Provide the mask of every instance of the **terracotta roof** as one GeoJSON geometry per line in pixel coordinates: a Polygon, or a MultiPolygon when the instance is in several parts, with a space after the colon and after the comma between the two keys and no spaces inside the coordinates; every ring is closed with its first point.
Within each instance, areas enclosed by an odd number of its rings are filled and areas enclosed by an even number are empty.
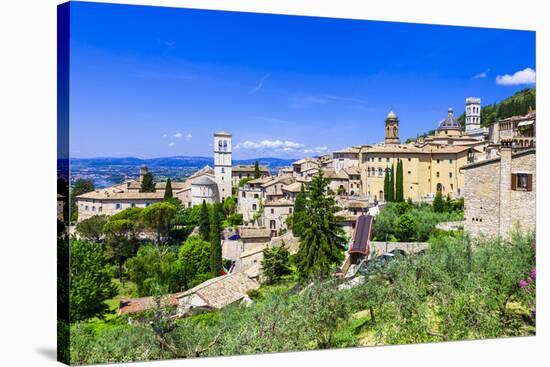
{"type": "Polygon", "coordinates": [[[307,157],[300,160],[296,161],[291,164],[296,165],[300,165],[305,163],[312,162],[318,164],[317,159],[311,158],[312,157],[307,157]]]}
{"type": "Polygon", "coordinates": [[[261,178],[251,180],[246,183],[249,184],[263,184],[270,181],[277,179],[273,177],[259,177],[261,178]]]}
{"type": "Polygon", "coordinates": [[[335,153],[358,153],[360,152],[360,148],[358,147],[349,147],[339,150],[332,152],[335,153]]]}
{"type": "MultiPolygon", "coordinates": [[[[232,172],[235,173],[244,172],[251,173],[255,172],[255,165],[236,165],[232,166],[232,172]]],[[[269,171],[267,166],[260,166],[259,168],[261,173],[268,173],[269,171]]]]}
{"type": "Polygon", "coordinates": [[[291,206],[291,208],[294,204],[295,203],[291,200],[283,198],[278,198],[280,199],[270,200],[265,202],[264,206],[268,207],[269,206],[291,206]]]}
{"type": "Polygon", "coordinates": [[[188,178],[191,179],[206,174],[214,175],[214,169],[211,167],[207,165],[201,169],[197,171],[188,178]]]}
{"type": "Polygon", "coordinates": [[[323,170],[324,176],[328,179],[333,179],[348,180],[349,178],[346,172],[342,171],[344,170],[337,171],[334,169],[325,169],[323,170]]]}
{"type": "Polygon", "coordinates": [[[215,132],[214,135],[217,136],[224,136],[231,137],[232,135],[231,133],[224,131],[218,131],[220,132],[215,132]]]}
{"type": "Polygon", "coordinates": [[[266,188],[274,184],[281,183],[287,185],[292,183],[295,182],[296,179],[294,177],[289,177],[285,176],[281,177],[277,177],[270,180],[260,185],[264,188],[266,188]]]}
{"type": "Polygon", "coordinates": [[[259,288],[260,284],[257,282],[251,279],[243,272],[235,273],[214,278],[202,283],[178,296],[178,300],[184,297],[196,294],[212,308],[216,309],[220,309],[233,303],[245,297],[248,290],[259,288]]]}
{"type": "Polygon", "coordinates": [[[369,148],[364,148],[363,152],[366,153],[418,153],[425,154],[429,152],[416,147],[412,144],[379,144],[381,145],[376,145],[369,148]]]}
{"type": "MultiPolygon", "coordinates": [[[[141,297],[143,298],[123,299],[120,301],[119,310],[119,315],[128,313],[132,313],[141,312],[147,310],[152,309],[156,307],[154,297],[141,297]]],[[[180,293],[169,294],[164,301],[166,306],[171,306],[175,307],[178,303],[177,298],[183,294],[183,292],[178,292],[180,293]]]]}
{"type": "Polygon", "coordinates": [[[268,228],[260,227],[249,227],[241,226],[239,230],[240,237],[243,238],[261,238],[270,237],[271,233],[271,232],[268,228]]]}
{"type": "Polygon", "coordinates": [[[428,148],[431,153],[434,154],[442,154],[455,153],[459,153],[471,149],[472,147],[468,145],[450,145],[445,147],[437,148],[428,148]]]}
{"type": "Polygon", "coordinates": [[[342,169],[349,175],[360,175],[360,168],[357,166],[352,166],[342,169]]]}
{"type": "Polygon", "coordinates": [[[282,190],[284,191],[296,193],[301,191],[301,186],[302,188],[303,183],[297,181],[290,184],[283,186],[282,190]]]}
{"type": "Polygon", "coordinates": [[[106,189],[98,190],[77,196],[77,199],[109,200],[114,200],[112,201],[121,200],[164,200],[164,193],[156,192],[149,192],[145,193],[137,192],[117,192],[112,190],[106,189]]]}

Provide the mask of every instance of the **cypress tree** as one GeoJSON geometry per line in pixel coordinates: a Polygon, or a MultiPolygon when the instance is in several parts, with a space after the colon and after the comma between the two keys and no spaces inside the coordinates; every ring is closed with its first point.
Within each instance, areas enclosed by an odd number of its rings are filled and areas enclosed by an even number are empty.
{"type": "Polygon", "coordinates": [[[203,240],[207,241],[209,240],[210,224],[209,212],[208,207],[204,199],[201,208],[199,223],[199,233],[203,239],[203,240]]]}
{"type": "Polygon", "coordinates": [[[445,211],[445,203],[444,203],[441,191],[437,191],[435,198],[433,202],[433,211],[436,212],[440,213],[445,211]]]}
{"type": "MultiPolygon", "coordinates": [[[[384,201],[387,202],[389,201],[389,189],[390,183],[389,170],[387,167],[385,171],[384,184],[384,201]]],[[[382,199],[381,197],[380,200],[382,199]]]]}
{"type": "Polygon", "coordinates": [[[169,178],[168,177],[166,184],[164,196],[164,200],[168,199],[173,197],[173,192],[171,183],[171,179],[169,178]]]}
{"type": "Polygon", "coordinates": [[[303,220],[306,203],[306,194],[305,189],[302,183],[300,192],[297,194],[296,199],[294,204],[292,224],[292,231],[295,237],[300,237],[303,232],[303,223],[302,225],[303,220]]]}
{"type": "Polygon", "coordinates": [[[147,172],[143,177],[141,184],[140,192],[155,192],[155,188],[154,179],[153,175],[149,172],[147,172]]]}
{"type": "Polygon", "coordinates": [[[392,163],[392,168],[391,168],[389,184],[388,195],[388,201],[390,202],[394,202],[395,200],[395,170],[392,163]]]}
{"type": "Polygon", "coordinates": [[[312,276],[321,277],[328,276],[336,265],[339,265],[344,258],[344,245],[346,241],[344,232],[342,228],[339,224],[334,214],[337,210],[334,198],[328,189],[328,181],[324,176],[321,170],[312,180],[308,187],[306,205],[303,221],[303,234],[300,239],[296,262],[301,279],[306,279],[312,276]]]}
{"type": "Polygon", "coordinates": [[[211,217],[210,222],[210,270],[214,276],[220,276],[222,269],[222,254],[220,236],[220,209],[218,204],[215,204],[213,208],[211,217]]]}
{"type": "Polygon", "coordinates": [[[255,161],[254,172],[254,177],[255,179],[260,178],[261,174],[260,170],[259,163],[258,161],[255,161]]]}
{"type": "Polygon", "coordinates": [[[404,200],[404,196],[403,169],[403,162],[399,159],[397,166],[396,178],[395,195],[395,201],[398,202],[403,202],[404,200]]]}

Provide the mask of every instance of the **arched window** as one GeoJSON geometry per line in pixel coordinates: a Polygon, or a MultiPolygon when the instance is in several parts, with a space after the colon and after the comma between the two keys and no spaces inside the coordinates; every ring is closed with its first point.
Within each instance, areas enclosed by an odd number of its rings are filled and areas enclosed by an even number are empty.
{"type": "Polygon", "coordinates": [[[223,145],[224,149],[222,150],[227,151],[227,149],[228,145],[226,140],[223,141],[223,145]]]}
{"type": "Polygon", "coordinates": [[[219,151],[222,151],[222,148],[223,144],[221,140],[219,140],[218,145],[219,151]]]}
{"type": "Polygon", "coordinates": [[[397,136],[397,127],[394,126],[393,129],[393,135],[396,136],[397,136]]]}
{"type": "Polygon", "coordinates": [[[379,168],[378,170],[379,176],[382,176],[383,175],[383,171],[382,168],[379,168]]]}

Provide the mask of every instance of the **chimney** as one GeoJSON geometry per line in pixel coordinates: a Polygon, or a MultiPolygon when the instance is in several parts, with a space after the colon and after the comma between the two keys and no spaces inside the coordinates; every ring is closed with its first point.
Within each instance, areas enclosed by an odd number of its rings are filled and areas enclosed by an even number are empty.
{"type": "Polygon", "coordinates": [[[144,165],[140,167],[139,180],[140,184],[142,182],[145,175],[146,174],[148,173],[148,167],[144,165]]]}

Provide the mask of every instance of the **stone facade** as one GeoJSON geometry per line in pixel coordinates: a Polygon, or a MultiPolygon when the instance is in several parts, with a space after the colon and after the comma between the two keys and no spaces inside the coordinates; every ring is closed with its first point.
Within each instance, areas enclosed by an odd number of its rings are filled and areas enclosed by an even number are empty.
{"type": "Polygon", "coordinates": [[[466,186],[464,195],[465,203],[465,219],[464,226],[465,230],[475,236],[497,236],[506,237],[512,229],[528,230],[534,229],[536,224],[536,155],[534,149],[516,153],[512,153],[511,146],[505,146],[500,149],[500,157],[467,165],[461,169],[464,173],[466,186]]]}

